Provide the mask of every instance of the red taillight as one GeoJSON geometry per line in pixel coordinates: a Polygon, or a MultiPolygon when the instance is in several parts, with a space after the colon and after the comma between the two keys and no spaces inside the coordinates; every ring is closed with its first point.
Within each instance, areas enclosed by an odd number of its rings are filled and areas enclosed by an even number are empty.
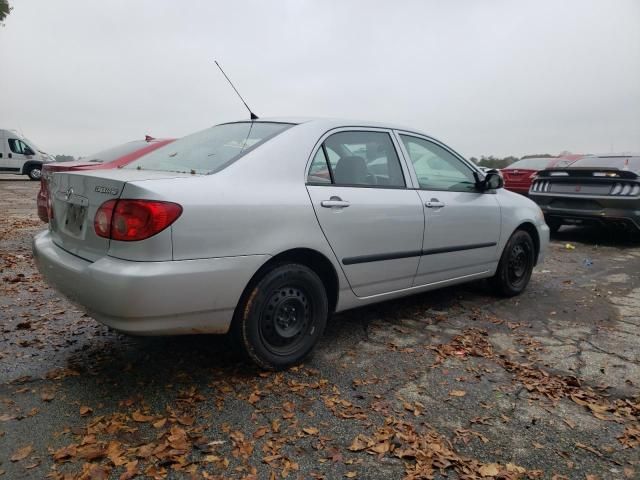
{"type": "Polygon", "coordinates": [[[53,212],[51,206],[51,200],[49,197],[47,184],[44,178],[42,178],[41,181],[40,189],[37,195],[37,212],[39,217],[43,222],[48,223],[53,217],[53,212]]]}
{"type": "Polygon", "coordinates": [[[94,228],[97,235],[106,238],[123,241],[134,241],[146,239],[162,231],[174,222],[182,212],[182,207],[176,203],[159,201],[143,200],[122,199],[118,200],[110,200],[101,205],[97,211],[94,220],[94,228]]]}

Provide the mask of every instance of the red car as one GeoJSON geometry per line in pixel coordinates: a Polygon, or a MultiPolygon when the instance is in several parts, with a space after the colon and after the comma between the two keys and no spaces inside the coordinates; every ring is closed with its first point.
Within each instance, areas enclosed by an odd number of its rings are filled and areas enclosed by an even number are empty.
{"type": "Polygon", "coordinates": [[[52,174],[59,172],[104,169],[116,168],[128,164],[144,155],[153,151],[174,141],[176,139],[156,139],[147,135],[144,140],[132,141],[88,156],[79,161],[50,163],[43,165],[40,189],[37,196],[37,212],[40,219],[44,222],[48,223],[50,215],[49,191],[48,184],[52,174]]]}
{"type": "Polygon", "coordinates": [[[528,158],[517,161],[501,170],[504,180],[504,186],[507,189],[527,196],[532,182],[539,171],[549,168],[560,167],[566,167],[585,155],[572,154],[558,157],[536,157],[528,158]]]}

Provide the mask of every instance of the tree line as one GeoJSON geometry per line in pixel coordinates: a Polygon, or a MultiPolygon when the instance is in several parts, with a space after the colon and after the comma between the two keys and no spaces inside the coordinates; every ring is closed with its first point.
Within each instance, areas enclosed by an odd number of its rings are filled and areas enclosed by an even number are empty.
{"type": "Polygon", "coordinates": [[[501,158],[492,155],[488,156],[482,156],[478,159],[477,157],[471,157],[470,160],[476,164],[481,166],[490,168],[495,169],[500,169],[504,168],[513,163],[519,160],[530,158],[552,158],[556,155],[546,154],[536,154],[526,155],[522,157],[509,156],[501,158]]]}

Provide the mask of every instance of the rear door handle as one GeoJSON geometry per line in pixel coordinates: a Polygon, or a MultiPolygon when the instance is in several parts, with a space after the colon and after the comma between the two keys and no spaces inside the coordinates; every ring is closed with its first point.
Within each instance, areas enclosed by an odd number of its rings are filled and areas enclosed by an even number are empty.
{"type": "Polygon", "coordinates": [[[445,203],[440,201],[437,199],[434,198],[429,201],[426,202],[425,205],[428,208],[441,208],[445,206],[445,203]]]}
{"type": "Polygon", "coordinates": [[[335,196],[331,196],[329,200],[325,200],[321,201],[321,206],[325,208],[345,208],[350,206],[350,203],[348,201],[344,201],[339,197],[335,196]]]}

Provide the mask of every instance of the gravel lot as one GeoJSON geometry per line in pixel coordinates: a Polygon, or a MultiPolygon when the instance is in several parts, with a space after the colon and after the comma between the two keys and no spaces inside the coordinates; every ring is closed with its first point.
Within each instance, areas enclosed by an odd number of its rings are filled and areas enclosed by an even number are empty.
{"type": "Polygon", "coordinates": [[[334,316],[313,358],[303,365],[278,374],[260,372],[237,356],[224,336],[137,338],[120,335],[93,321],[46,286],[34,268],[29,245],[32,235],[43,228],[34,211],[38,183],[0,175],[0,476],[7,478],[281,478],[491,478],[619,479],[640,477],[640,240],[586,229],[563,229],[553,241],[547,262],[537,267],[526,294],[509,300],[493,297],[482,282],[416,296],[334,316]]]}

